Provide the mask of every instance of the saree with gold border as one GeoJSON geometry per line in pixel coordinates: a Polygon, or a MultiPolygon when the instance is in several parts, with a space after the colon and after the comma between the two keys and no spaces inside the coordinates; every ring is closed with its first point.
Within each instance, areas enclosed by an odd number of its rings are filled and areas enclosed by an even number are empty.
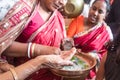
{"type": "MultiPolygon", "coordinates": [[[[32,16],[30,17],[29,22],[26,26],[26,27],[20,35],[16,40],[17,41],[25,43],[27,42],[31,42],[44,45],[52,46],[56,47],[60,47],[61,40],[66,37],[65,25],[63,17],[57,10],[53,12],[51,16],[46,22],[44,21],[39,13],[38,9],[38,5],[36,5],[36,7],[34,11],[32,16]]],[[[25,80],[28,80],[52,80],[56,79],[54,80],[59,80],[62,78],[51,73],[52,72],[48,69],[40,69],[40,70],[33,74],[25,80]]],[[[27,58],[17,58],[16,60],[15,58],[15,63],[18,65],[25,62],[26,61],[30,59],[27,58]]]]}

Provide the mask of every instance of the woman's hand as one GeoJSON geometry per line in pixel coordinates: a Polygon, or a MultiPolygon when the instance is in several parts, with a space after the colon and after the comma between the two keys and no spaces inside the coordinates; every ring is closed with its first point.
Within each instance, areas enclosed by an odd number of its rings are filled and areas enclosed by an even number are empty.
{"type": "Polygon", "coordinates": [[[74,64],[70,61],[70,60],[76,52],[76,49],[74,48],[70,49],[72,50],[67,51],[63,51],[61,55],[49,55],[45,56],[45,57],[46,62],[43,64],[51,68],[61,68],[61,66],[70,65],[74,64]]]}
{"type": "Polygon", "coordinates": [[[65,60],[71,60],[71,58],[75,55],[76,51],[77,51],[75,47],[74,46],[71,50],[67,51],[62,51],[61,57],[65,60]]]}
{"type": "Polygon", "coordinates": [[[14,68],[14,66],[6,62],[2,63],[4,62],[0,62],[0,73],[2,73],[8,71],[10,68],[14,68]]]}

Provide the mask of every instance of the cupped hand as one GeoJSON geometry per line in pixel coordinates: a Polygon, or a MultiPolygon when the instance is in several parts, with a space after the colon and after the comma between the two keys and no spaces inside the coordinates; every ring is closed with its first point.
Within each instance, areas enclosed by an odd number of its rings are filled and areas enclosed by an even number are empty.
{"type": "Polygon", "coordinates": [[[61,57],[65,60],[71,60],[71,58],[75,55],[76,51],[76,48],[74,46],[71,50],[67,51],[62,51],[61,57]]]}
{"type": "Polygon", "coordinates": [[[75,54],[76,53],[76,49],[74,48],[70,49],[72,50],[67,51],[63,51],[61,55],[47,55],[45,60],[47,61],[43,64],[51,68],[61,68],[61,66],[73,65],[71,64],[73,64],[70,60],[75,54]]]}

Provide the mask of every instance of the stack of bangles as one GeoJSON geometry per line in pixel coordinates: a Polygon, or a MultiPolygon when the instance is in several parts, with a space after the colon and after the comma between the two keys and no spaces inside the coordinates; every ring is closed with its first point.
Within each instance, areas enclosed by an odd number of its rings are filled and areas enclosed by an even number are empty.
{"type": "Polygon", "coordinates": [[[14,79],[15,80],[19,80],[17,74],[14,69],[15,68],[10,68],[10,72],[11,72],[14,79]]]}
{"type": "Polygon", "coordinates": [[[35,43],[30,43],[32,42],[28,43],[28,51],[27,49],[28,58],[30,58],[34,57],[34,55],[35,43]]]}

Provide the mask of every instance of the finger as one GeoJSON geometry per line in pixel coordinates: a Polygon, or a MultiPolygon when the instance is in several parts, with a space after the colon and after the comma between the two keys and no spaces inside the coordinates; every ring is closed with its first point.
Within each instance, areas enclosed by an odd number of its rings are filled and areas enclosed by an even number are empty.
{"type": "Polygon", "coordinates": [[[60,48],[56,48],[55,50],[55,54],[58,55],[62,54],[61,53],[61,52],[60,48]]]}
{"type": "Polygon", "coordinates": [[[68,66],[73,65],[73,62],[71,61],[65,60],[58,63],[62,66],[68,66]]]}
{"type": "Polygon", "coordinates": [[[78,52],[76,52],[77,54],[81,53],[81,49],[77,49],[76,51],[78,52]]]}
{"type": "Polygon", "coordinates": [[[69,60],[74,56],[76,52],[76,48],[74,46],[71,50],[71,51],[70,55],[69,60]]]}
{"type": "Polygon", "coordinates": [[[67,51],[66,51],[60,56],[65,60],[69,60],[74,56],[76,52],[76,48],[72,48],[71,50],[67,51]]]}

